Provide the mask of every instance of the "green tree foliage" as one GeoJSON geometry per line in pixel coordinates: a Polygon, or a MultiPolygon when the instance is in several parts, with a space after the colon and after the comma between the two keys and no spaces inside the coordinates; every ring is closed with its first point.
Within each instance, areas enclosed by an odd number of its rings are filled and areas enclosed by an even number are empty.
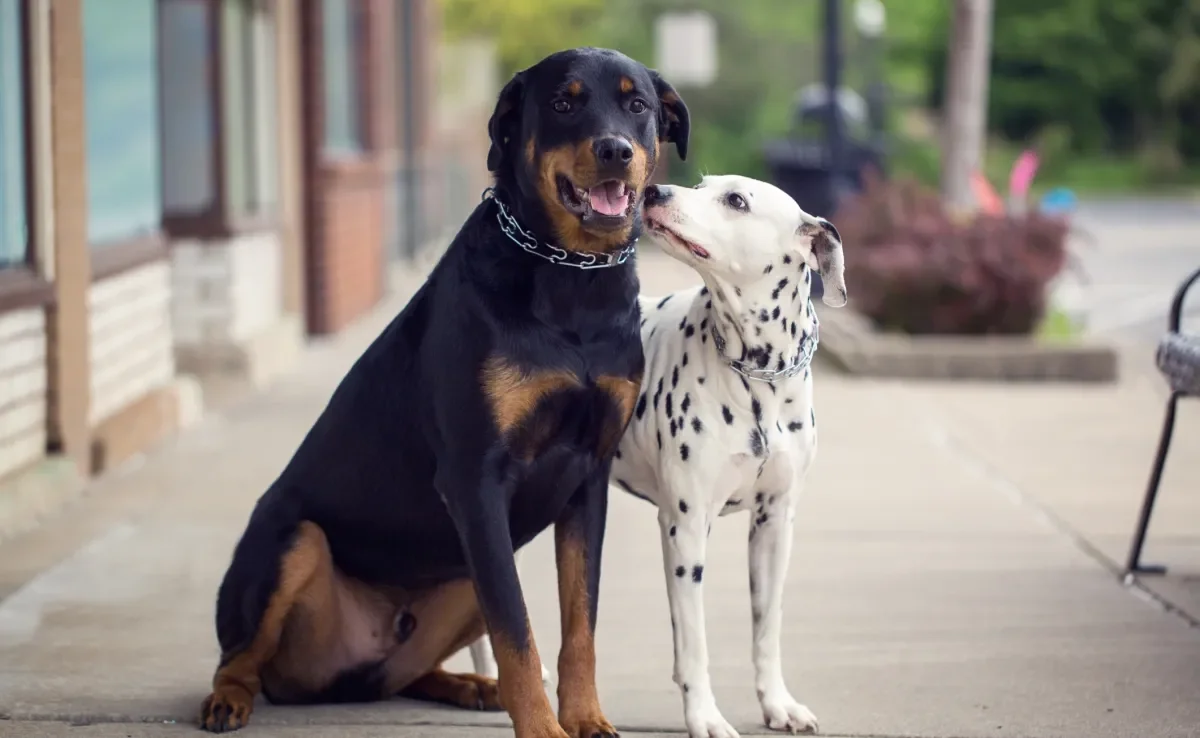
{"type": "MultiPolygon", "coordinates": [[[[992,75],[990,85],[989,123],[994,132],[1011,141],[1040,146],[1048,156],[1090,154],[1135,154],[1146,158],[1161,178],[1171,178],[1185,162],[1200,160],[1200,0],[1004,0],[995,4],[992,75]]],[[[940,106],[945,77],[948,4],[943,0],[908,0],[889,4],[891,30],[894,35],[893,57],[901,69],[924,77],[925,85],[916,85],[934,108],[940,106]]]]}
{"type": "Polygon", "coordinates": [[[718,79],[708,89],[679,88],[692,113],[692,155],[686,163],[675,160],[670,167],[673,180],[692,183],[701,172],[738,172],[765,177],[761,146],[767,138],[789,129],[794,95],[801,84],[814,78],[812,37],[818,4],[809,0],[541,0],[444,0],[446,26],[451,33],[492,35],[498,42],[502,72],[509,75],[555,50],[580,45],[613,47],[651,66],[654,62],[654,21],[663,11],[700,8],[712,13],[718,24],[718,79]]]}

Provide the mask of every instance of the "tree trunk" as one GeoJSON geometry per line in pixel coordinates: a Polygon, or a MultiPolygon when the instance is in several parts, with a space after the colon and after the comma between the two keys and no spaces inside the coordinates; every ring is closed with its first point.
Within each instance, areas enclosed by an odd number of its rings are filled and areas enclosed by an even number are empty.
{"type": "Polygon", "coordinates": [[[986,132],[988,85],[990,70],[993,0],[953,0],[953,19],[949,44],[946,91],[942,126],[943,146],[941,189],[944,202],[953,210],[967,213],[977,206],[970,187],[971,174],[982,166],[986,132]]]}

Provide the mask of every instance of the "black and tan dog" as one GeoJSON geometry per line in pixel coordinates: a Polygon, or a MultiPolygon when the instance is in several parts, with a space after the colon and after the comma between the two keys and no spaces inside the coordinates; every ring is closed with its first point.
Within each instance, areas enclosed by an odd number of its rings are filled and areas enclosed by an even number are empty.
{"type": "Polygon", "coordinates": [[[517,75],[504,87],[489,125],[495,194],[478,205],[421,289],[352,367],[281,475],[257,503],[219,591],[216,622],[222,657],[200,717],[203,728],[216,733],[245,726],[259,691],[276,704],[381,700],[397,694],[480,709],[508,709],[518,737],[588,738],[616,734],[598,705],[593,642],[610,464],[638,395],[644,362],[639,333],[638,282],[631,253],[641,229],[641,199],[665,141],[686,155],[688,111],[673,89],[655,73],[615,51],[578,49],[557,53],[517,75]],[[541,668],[514,562],[514,551],[554,524],[562,621],[557,720],[542,686],[541,668]],[[446,673],[441,662],[486,632],[490,634],[499,667],[499,684],[478,675],[446,673]]]}

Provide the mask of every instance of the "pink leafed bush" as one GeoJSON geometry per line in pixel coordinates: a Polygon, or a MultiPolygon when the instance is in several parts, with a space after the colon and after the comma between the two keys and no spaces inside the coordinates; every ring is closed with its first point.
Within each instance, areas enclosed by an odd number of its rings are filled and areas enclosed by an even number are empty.
{"type": "Polygon", "coordinates": [[[913,181],[887,181],[869,175],[864,190],[841,206],[833,219],[843,238],[846,257],[846,279],[854,307],[872,320],[881,329],[916,334],[986,335],[991,334],[1031,334],[1041,321],[1047,306],[1047,285],[1066,267],[1068,223],[1034,213],[1026,215],[978,215],[960,219],[945,210],[938,195],[913,181]]]}

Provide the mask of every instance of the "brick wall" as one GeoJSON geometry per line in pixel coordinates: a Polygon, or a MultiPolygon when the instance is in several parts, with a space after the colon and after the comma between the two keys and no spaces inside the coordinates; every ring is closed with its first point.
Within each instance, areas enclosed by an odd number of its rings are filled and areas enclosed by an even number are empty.
{"type": "Polygon", "coordinates": [[[93,427],[155,390],[171,383],[175,373],[171,319],[171,270],[167,261],[157,261],[92,284],[88,294],[90,349],[90,398],[89,421],[93,427]]]}
{"type": "Polygon", "coordinates": [[[310,214],[312,234],[316,239],[310,252],[308,296],[310,302],[309,329],[318,334],[336,332],[375,305],[382,296],[384,281],[385,204],[387,199],[385,170],[372,161],[327,163],[319,186],[313,188],[312,195],[317,200],[314,212],[310,214]]]}
{"type": "Polygon", "coordinates": [[[177,345],[193,347],[242,342],[271,327],[280,319],[282,310],[282,254],[279,234],[272,231],[235,237],[222,242],[175,241],[171,249],[171,288],[174,337],[177,345]]]}
{"type": "Polygon", "coordinates": [[[45,314],[41,308],[0,313],[0,478],[28,466],[44,456],[46,447],[47,377],[46,350],[47,346],[45,314]]]}

